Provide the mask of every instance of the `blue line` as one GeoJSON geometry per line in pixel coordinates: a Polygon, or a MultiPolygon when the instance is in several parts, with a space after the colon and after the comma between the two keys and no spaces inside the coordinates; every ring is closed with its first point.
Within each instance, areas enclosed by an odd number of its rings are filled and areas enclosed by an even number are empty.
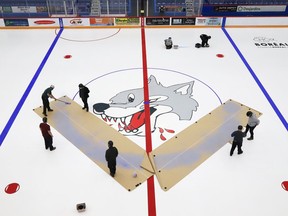
{"type": "Polygon", "coordinates": [[[64,26],[63,23],[63,19],[61,18],[59,18],[59,22],[60,28],[61,30],[64,26]]]}
{"type": "Polygon", "coordinates": [[[224,28],[226,24],[226,17],[223,17],[222,20],[222,28],[224,28]]]}
{"type": "Polygon", "coordinates": [[[274,110],[278,117],[279,118],[286,129],[287,130],[288,130],[288,126],[287,122],[274,102],[262,84],[244,57],[241,52],[236,45],[233,40],[230,36],[226,29],[222,27],[222,29],[228,39],[234,48],[245,65],[254,79],[257,84],[274,110]]]}
{"type": "Polygon", "coordinates": [[[1,146],[8,133],[18,114],[27,98],[32,88],[41,72],[50,55],[58,40],[63,30],[63,28],[62,27],[54,40],[45,56],[37,70],[29,84],[25,91],[16,107],[7,123],[0,136],[0,146],[1,146]]]}

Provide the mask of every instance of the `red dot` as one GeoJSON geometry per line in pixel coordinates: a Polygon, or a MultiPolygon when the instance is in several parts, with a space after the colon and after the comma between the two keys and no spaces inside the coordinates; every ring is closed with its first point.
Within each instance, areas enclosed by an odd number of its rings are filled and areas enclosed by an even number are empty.
{"type": "Polygon", "coordinates": [[[17,183],[12,183],[8,185],[7,185],[5,189],[5,191],[7,194],[11,194],[15,193],[20,189],[20,185],[17,183]]]}
{"type": "Polygon", "coordinates": [[[73,56],[71,55],[65,55],[64,58],[67,59],[71,58],[73,56]]]}
{"type": "Polygon", "coordinates": [[[223,58],[225,56],[222,54],[217,54],[216,56],[219,58],[223,58]]]}
{"type": "Polygon", "coordinates": [[[288,181],[283,181],[282,184],[281,184],[283,189],[287,191],[288,191],[288,181]]]}

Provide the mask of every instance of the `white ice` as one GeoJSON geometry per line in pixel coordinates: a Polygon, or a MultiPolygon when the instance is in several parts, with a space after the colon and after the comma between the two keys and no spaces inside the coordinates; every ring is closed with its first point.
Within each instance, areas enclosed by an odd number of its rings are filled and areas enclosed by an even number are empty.
{"type": "MultiPolygon", "coordinates": [[[[85,202],[88,208],[82,215],[109,215],[144,216],[148,215],[147,185],[143,184],[133,191],[128,192],[56,131],[52,127],[56,152],[45,151],[43,140],[38,127],[41,120],[32,109],[41,106],[41,93],[51,84],[56,85],[53,93],[56,98],[66,95],[78,102],[82,103],[77,94],[79,83],[89,84],[91,92],[89,100],[90,107],[97,102],[106,102],[118,92],[126,89],[143,87],[142,66],[141,29],[91,29],[71,30],[65,29],[48,59],[32,89],[0,148],[0,215],[61,216],[79,215],[75,204],[85,202]],[[14,182],[20,183],[20,190],[14,194],[7,194],[3,191],[7,185],[14,182]],[[71,59],[65,59],[64,55],[72,55],[71,59]]],[[[147,54],[148,74],[156,74],[158,81],[167,86],[196,79],[193,89],[193,97],[198,99],[199,107],[192,120],[181,126],[174,126],[179,131],[218,106],[230,98],[262,112],[261,123],[255,130],[255,140],[249,141],[245,140],[243,145],[244,155],[229,156],[230,144],[227,144],[168,192],[162,191],[155,177],[156,212],[158,216],[188,216],[192,215],[207,216],[232,216],[255,215],[268,216],[272,215],[286,216],[288,211],[288,192],[281,187],[281,183],[288,180],[288,141],[287,130],[284,126],[235,50],[220,28],[152,29],[145,29],[147,54]],[[203,33],[211,35],[210,47],[197,49],[194,44],[200,42],[199,35],[203,33]],[[164,39],[168,37],[172,37],[174,44],[179,45],[179,49],[165,50],[164,39]],[[223,54],[225,58],[218,58],[216,54],[223,54]]],[[[3,130],[28,85],[42,62],[58,31],[52,30],[0,30],[1,47],[0,58],[1,72],[0,111],[0,129],[3,130]]],[[[241,52],[287,121],[287,64],[288,48],[261,49],[254,46],[253,38],[261,36],[288,43],[288,28],[239,29],[234,28],[227,30],[241,52]]],[[[159,118],[159,125],[168,128],[174,128],[173,121],[177,121],[177,116],[169,114],[166,118],[159,118]]],[[[152,135],[154,148],[162,143],[156,130],[152,135]]],[[[137,137],[132,139],[145,148],[145,139],[137,137]]]]}

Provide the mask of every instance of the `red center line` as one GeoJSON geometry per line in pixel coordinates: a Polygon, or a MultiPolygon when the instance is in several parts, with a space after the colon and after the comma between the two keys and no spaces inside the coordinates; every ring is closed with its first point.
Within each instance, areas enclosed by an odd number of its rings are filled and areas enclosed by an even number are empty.
{"type": "MultiPolygon", "coordinates": [[[[149,99],[148,78],[147,64],[146,51],[145,28],[144,27],[144,19],[145,18],[141,17],[141,29],[142,49],[143,73],[144,98],[145,119],[146,148],[146,152],[149,153],[152,151],[151,127],[150,124],[150,110],[149,99]]],[[[155,195],[154,178],[152,175],[147,181],[148,204],[148,216],[156,216],[156,208],[155,195]]]]}

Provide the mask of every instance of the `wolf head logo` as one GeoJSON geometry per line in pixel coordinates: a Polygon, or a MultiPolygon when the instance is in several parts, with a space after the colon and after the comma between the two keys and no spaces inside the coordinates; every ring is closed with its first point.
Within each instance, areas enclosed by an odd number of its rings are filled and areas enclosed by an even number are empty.
{"type": "MultiPolygon", "coordinates": [[[[145,123],[144,100],[144,88],[134,88],[136,89],[131,89],[120,92],[110,99],[110,103],[97,103],[93,105],[93,111],[96,115],[100,115],[102,119],[108,123],[124,135],[129,136],[145,136],[145,123]]],[[[151,132],[154,132],[157,127],[157,118],[162,115],[169,113],[173,113],[179,116],[179,120],[192,120],[193,112],[197,111],[198,103],[192,96],[194,81],[164,87],[160,82],[158,83],[155,77],[152,74],[149,78],[149,96],[150,112],[151,132]]]]}

